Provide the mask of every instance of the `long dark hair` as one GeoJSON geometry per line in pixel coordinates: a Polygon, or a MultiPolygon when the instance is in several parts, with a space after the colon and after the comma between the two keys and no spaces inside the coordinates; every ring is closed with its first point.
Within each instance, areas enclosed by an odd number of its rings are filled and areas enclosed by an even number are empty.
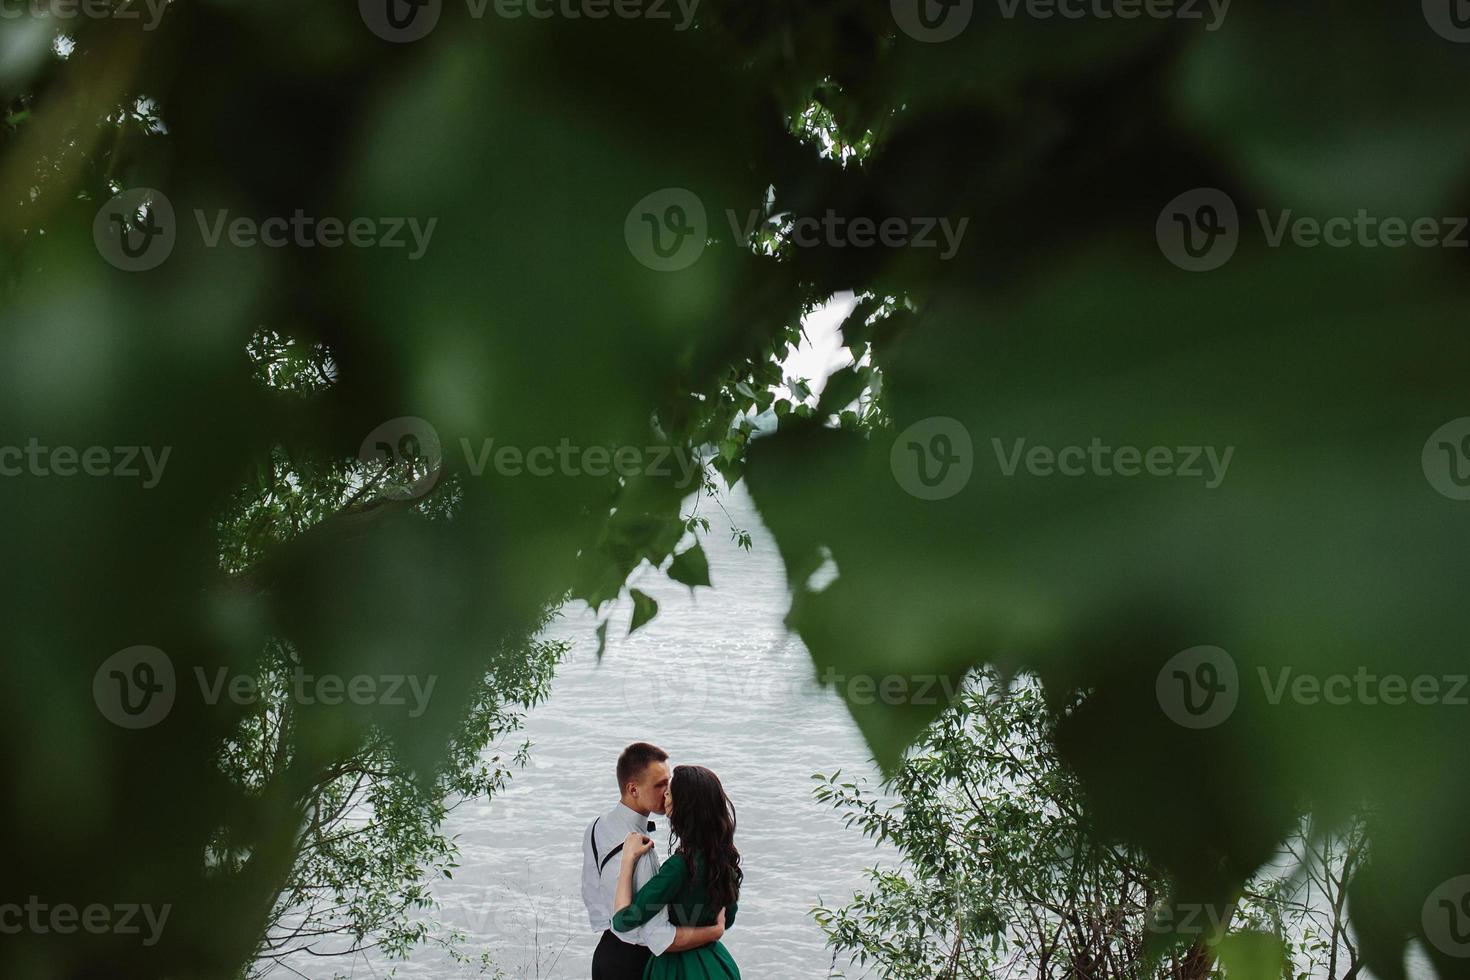
{"type": "Polygon", "coordinates": [[[717,775],[706,767],[681,765],[674,768],[670,790],[675,801],[669,825],[678,843],[678,852],[684,854],[689,864],[691,876],[695,873],[695,858],[701,858],[706,876],[706,889],[715,908],[724,908],[737,901],[743,876],[740,855],[734,844],[736,814],[717,775]]]}

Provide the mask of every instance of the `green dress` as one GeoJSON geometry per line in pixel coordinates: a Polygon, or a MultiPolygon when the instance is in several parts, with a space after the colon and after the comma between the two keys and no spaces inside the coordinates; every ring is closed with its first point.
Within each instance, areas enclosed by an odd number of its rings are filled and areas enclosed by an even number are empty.
{"type": "MultiPolygon", "coordinates": [[[[684,854],[675,854],[664,863],[659,872],[637,892],[631,905],[617,912],[612,921],[613,930],[624,932],[637,928],[652,920],[667,906],[670,921],[677,926],[709,926],[715,924],[719,909],[712,907],[706,890],[702,859],[695,859],[696,874],[691,878],[684,854]]],[[[717,942],[686,951],[666,953],[650,960],[644,972],[644,980],[740,980],[739,969],[723,945],[717,942]]],[[[726,910],[726,929],[734,926],[738,906],[733,902],[726,910]]]]}

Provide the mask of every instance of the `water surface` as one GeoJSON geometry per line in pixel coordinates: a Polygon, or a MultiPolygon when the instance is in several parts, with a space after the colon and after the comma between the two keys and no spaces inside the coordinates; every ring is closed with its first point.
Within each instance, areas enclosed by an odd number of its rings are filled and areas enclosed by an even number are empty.
{"type": "MultiPolygon", "coordinates": [[[[724,499],[729,518],[708,499],[700,503],[714,530],[703,538],[715,588],[691,591],[645,568],[631,583],[657,599],[658,618],[627,638],[628,608],[615,612],[604,662],[596,663],[593,615],[583,606],[569,607],[547,633],[574,643],[547,702],[530,712],[526,734],[534,743],[531,768],[517,773],[507,791],[487,803],[461,805],[446,830],[458,839],[463,858],[454,879],[434,887],[443,908],[440,921],[465,931],[470,954],[485,952],[511,977],[588,978],[595,941],[580,900],[581,834],[587,822],[616,803],[615,760],[622,746],[634,740],[654,741],[672,753],[672,762],[703,763],[720,774],[737,808],[746,879],[738,924],[725,940],[748,980],[827,977],[833,958],[809,913],[813,904],[842,902],[863,884],[863,869],[880,859],[872,844],[812,798],[812,773],[836,769],[878,780],[854,722],[834,692],[818,689],[806,649],[781,623],[789,604],[783,566],[747,495],[740,491],[724,499]],[[732,521],[755,536],[751,553],[736,547],[726,529],[732,521]]],[[[394,966],[403,978],[442,978],[469,972],[428,949],[407,963],[391,964],[377,958],[356,964],[355,976],[383,975],[394,966]]],[[[667,854],[667,824],[660,819],[656,839],[667,854]]],[[[318,975],[332,976],[330,961],[318,975]]]]}

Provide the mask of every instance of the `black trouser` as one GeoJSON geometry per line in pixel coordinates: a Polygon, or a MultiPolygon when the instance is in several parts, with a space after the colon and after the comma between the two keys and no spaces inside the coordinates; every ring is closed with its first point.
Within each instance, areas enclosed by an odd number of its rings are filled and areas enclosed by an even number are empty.
{"type": "Polygon", "coordinates": [[[641,980],[646,965],[652,958],[652,953],[647,947],[623,942],[610,931],[605,931],[594,955],[592,966],[592,980],[641,980]]]}

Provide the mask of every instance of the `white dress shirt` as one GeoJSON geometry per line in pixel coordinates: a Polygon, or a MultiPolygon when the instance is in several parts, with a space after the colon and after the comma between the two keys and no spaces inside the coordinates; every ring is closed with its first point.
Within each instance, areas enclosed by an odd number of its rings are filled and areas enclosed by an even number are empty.
{"type": "MultiPolygon", "coordinates": [[[[647,836],[647,818],[621,803],[588,826],[583,839],[583,870],[582,895],[592,928],[599,933],[611,929],[611,921],[615,911],[616,890],[622,859],[621,851],[609,858],[614,849],[623,844],[628,834],[636,832],[647,836]]],[[[667,915],[659,915],[641,927],[625,933],[613,933],[626,943],[647,946],[656,956],[664,953],[675,940],[676,928],[667,915]]],[[[634,869],[634,894],[658,872],[660,863],[655,847],[640,858],[634,869]]]]}

